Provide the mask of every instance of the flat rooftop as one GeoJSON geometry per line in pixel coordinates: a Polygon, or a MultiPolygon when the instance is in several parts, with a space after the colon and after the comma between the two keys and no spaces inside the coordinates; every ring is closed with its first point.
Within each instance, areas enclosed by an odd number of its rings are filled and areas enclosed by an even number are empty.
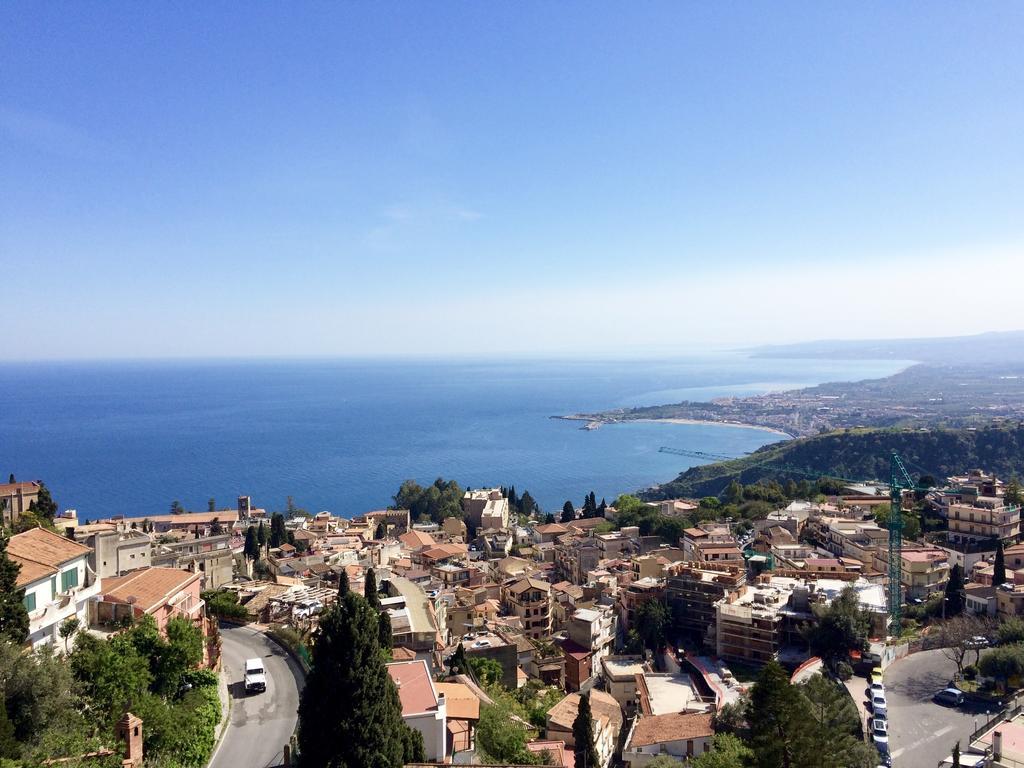
{"type": "Polygon", "coordinates": [[[684,673],[674,674],[646,673],[643,677],[648,693],[649,702],[652,715],[659,715],[689,711],[705,711],[709,710],[709,705],[701,701],[699,693],[694,686],[690,676],[684,673]]]}

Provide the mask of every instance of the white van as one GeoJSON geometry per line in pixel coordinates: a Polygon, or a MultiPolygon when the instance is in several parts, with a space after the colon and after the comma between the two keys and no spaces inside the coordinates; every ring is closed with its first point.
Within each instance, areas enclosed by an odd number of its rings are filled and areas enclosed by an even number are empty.
{"type": "Polygon", "coordinates": [[[247,659],[245,663],[244,688],[246,693],[253,693],[264,692],[266,689],[266,676],[262,660],[258,658],[247,659]]]}

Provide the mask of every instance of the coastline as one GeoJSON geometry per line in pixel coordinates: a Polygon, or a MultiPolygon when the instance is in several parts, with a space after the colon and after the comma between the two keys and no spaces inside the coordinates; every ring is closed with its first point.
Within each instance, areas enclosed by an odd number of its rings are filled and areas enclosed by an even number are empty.
{"type": "Polygon", "coordinates": [[[606,425],[637,423],[662,423],[686,425],[699,425],[740,428],[756,430],[772,433],[788,439],[796,439],[798,436],[773,427],[736,421],[723,421],[694,419],[679,417],[617,419],[609,418],[595,418],[590,416],[577,414],[554,416],[549,418],[570,421],[581,421],[586,423],[581,429],[590,431],[606,425]]]}

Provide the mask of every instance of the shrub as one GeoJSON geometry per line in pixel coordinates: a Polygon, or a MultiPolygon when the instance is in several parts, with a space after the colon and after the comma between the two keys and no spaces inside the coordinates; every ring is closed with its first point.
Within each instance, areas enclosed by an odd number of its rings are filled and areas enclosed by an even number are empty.
{"type": "Polygon", "coordinates": [[[853,668],[847,662],[839,662],[836,667],[836,673],[840,680],[847,681],[853,676],[853,668]]]}
{"type": "Polygon", "coordinates": [[[963,675],[964,679],[968,680],[972,680],[976,679],[978,672],[977,668],[973,665],[969,665],[963,668],[963,675]]]}
{"type": "Polygon", "coordinates": [[[202,592],[202,597],[205,601],[210,615],[221,618],[244,620],[249,619],[249,614],[246,608],[238,603],[238,596],[233,592],[222,590],[202,592]]]}

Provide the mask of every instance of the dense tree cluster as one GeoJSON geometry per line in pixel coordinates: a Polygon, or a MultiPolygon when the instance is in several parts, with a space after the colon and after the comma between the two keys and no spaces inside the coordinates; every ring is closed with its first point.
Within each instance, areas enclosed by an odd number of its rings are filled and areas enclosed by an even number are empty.
{"type": "Polygon", "coordinates": [[[463,515],[462,506],[463,490],[456,481],[437,478],[433,484],[423,487],[413,480],[405,480],[394,497],[394,509],[408,509],[413,520],[427,520],[440,523],[447,517],[457,517],[461,519],[463,515]]]}
{"type": "Polygon", "coordinates": [[[864,649],[870,632],[870,614],[860,606],[858,593],[854,587],[848,585],[840,594],[825,607],[814,607],[818,620],[805,627],[804,633],[813,654],[821,657],[830,668],[835,670],[839,662],[847,660],[851,650],[860,651],[864,649]]]}
{"type": "Polygon", "coordinates": [[[29,619],[27,610],[24,604],[25,590],[17,586],[17,579],[21,566],[8,556],[7,549],[9,538],[0,530],[0,641],[5,641],[20,645],[26,641],[29,633],[29,619]]]}

